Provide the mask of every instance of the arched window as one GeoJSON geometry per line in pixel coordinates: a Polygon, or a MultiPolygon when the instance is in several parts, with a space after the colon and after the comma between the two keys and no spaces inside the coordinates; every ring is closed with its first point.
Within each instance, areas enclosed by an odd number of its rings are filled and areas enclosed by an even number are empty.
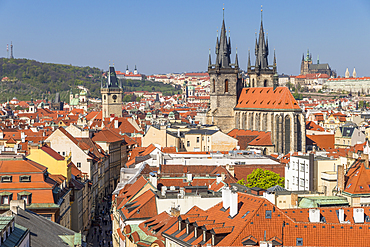
{"type": "Polygon", "coordinates": [[[264,87],[267,87],[267,80],[264,80],[264,87]]]}
{"type": "Polygon", "coordinates": [[[214,94],[215,90],[215,79],[213,79],[212,82],[212,91],[214,94]]]}
{"type": "Polygon", "coordinates": [[[255,85],[255,80],[253,78],[252,81],[251,87],[255,87],[255,86],[254,83],[255,85]]]}
{"type": "Polygon", "coordinates": [[[225,82],[225,92],[228,92],[228,79],[226,79],[225,82]]]}

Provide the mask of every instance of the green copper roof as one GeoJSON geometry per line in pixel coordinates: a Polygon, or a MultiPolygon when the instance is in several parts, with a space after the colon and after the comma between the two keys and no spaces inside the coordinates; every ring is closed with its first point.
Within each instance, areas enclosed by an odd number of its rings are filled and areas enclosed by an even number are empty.
{"type": "Polygon", "coordinates": [[[79,99],[77,98],[73,98],[72,100],[71,98],[70,105],[74,105],[75,106],[79,104],[79,99]]]}
{"type": "Polygon", "coordinates": [[[316,196],[312,197],[305,197],[300,200],[299,205],[300,208],[312,208],[326,206],[340,206],[349,205],[349,204],[346,198],[337,196],[316,196]]]}

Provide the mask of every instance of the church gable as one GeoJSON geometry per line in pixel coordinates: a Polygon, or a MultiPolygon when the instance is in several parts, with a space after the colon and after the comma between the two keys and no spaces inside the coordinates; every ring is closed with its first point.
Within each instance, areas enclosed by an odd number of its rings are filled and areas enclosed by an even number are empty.
{"type": "Polygon", "coordinates": [[[301,109],[296,101],[287,87],[277,87],[275,90],[271,87],[263,87],[259,88],[244,88],[241,93],[237,104],[235,108],[237,110],[259,110],[282,111],[296,111],[301,112],[301,109]]]}

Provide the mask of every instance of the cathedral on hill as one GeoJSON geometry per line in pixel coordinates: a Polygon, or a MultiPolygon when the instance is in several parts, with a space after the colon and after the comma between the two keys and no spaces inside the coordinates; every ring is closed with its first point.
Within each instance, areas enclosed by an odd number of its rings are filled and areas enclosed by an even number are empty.
{"type": "MultiPolygon", "coordinates": [[[[268,65],[268,41],[265,37],[261,16],[261,24],[258,38],[255,45],[255,65],[251,66],[250,55],[248,55],[248,66],[247,71],[250,78],[250,87],[244,87],[242,80],[239,66],[237,52],[234,63],[231,62],[231,38],[227,38],[225,25],[225,21],[223,18],[220,38],[217,36],[215,54],[216,52],[216,60],[214,64],[209,54],[208,71],[211,83],[210,102],[210,108],[207,113],[206,119],[208,124],[212,124],[216,125],[224,132],[228,132],[235,128],[240,129],[271,132],[271,141],[274,147],[274,152],[287,154],[292,151],[305,151],[305,119],[301,109],[296,101],[287,87],[278,87],[278,78],[275,51],[272,65],[268,65]]],[[[262,150],[264,154],[268,154],[267,150],[262,150]]]]}
{"type": "Polygon", "coordinates": [[[331,69],[328,63],[326,63],[320,64],[319,59],[318,57],[317,60],[317,64],[313,64],[312,57],[312,56],[309,52],[309,50],[307,50],[306,58],[303,53],[302,57],[300,75],[313,74],[319,73],[323,74],[327,74],[328,76],[336,78],[337,76],[336,72],[332,70],[331,69]]]}

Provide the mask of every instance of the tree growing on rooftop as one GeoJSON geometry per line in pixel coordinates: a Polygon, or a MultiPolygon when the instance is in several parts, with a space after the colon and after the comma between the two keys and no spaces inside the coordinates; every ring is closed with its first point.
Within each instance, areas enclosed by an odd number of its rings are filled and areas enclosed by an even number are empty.
{"type": "Polygon", "coordinates": [[[278,185],[282,187],[284,187],[284,177],[282,177],[278,174],[269,170],[262,169],[258,168],[259,169],[255,169],[252,173],[247,176],[247,180],[245,182],[244,178],[238,181],[237,183],[252,188],[252,187],[256,187],[264,189],[267,189],[276,185],[278,185]]]}

